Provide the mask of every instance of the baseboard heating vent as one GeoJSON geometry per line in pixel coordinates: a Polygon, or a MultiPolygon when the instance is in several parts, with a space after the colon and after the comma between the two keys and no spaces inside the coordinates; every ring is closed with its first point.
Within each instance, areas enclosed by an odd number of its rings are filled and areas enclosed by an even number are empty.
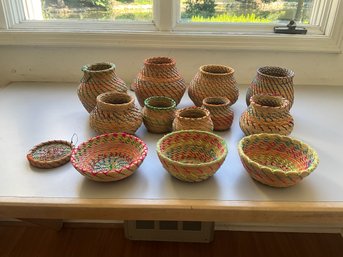
{"type": "Polygon", "coordinates": [[[161,241],[189,242],[201,242],[205,243],[213,241],[214,227],[214,222],[183,221],[163,221],[145,220],[143,221],[137,220],[135,221],[124,221],[125,235],[127,239],[134,240],[161,241]]]}

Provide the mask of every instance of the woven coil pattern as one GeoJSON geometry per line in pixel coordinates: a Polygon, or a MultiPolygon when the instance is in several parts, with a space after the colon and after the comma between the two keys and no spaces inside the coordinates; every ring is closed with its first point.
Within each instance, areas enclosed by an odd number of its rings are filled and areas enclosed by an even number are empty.
{"type": "Polygon", "coordinates": [[[144,102],[146,98],[153,96],[164,96],[172,98],[177,104],[179,103],[186,90],[186,85],[184,80],[179,73],[176,67],[176,63],[174,59],[167,57],[153,57],[145,60],[144,65],[140,73],[138,74],[133,86],[136,95],[139,103],[142,106],[144,106],[144,102]]]}
{"type": "Polygon", "coordinates": [[[47,169],[52,168],[58,167],[68,162],[69,162],[71,155],[73,147],[72,143],[67,141],[59,140],[51,140],[53,141],[48,141],[37,145],[32,148],[27,155],[27,158],[31,165],[35,167],[47,169]]]}
{"type": "Polygon", "coordinates": [[[258,94],[265,94],[278,95],[283,97],[287,99],[290,103],[289,109],[293,106],[294,98],[294,91],[293,80],[295,73],[291,70],[286,68],[269,66],[265,66],[258,69],[256,75],[247,91],[246,98],[246,102],[249,106],[251,96],[258,94]]]}
{"type": "Polygon", "coordinates": [[[177,110],[175,113],[175,118],[173,122],[173,129],[174,131],[183,130],[196,130],[209,131],[209,132],[213,131],[213,123],[210,116],[210,112],[206,109],[202,107],[191,106],[193,107],[189,107],[177,110]]]}
{"type": "Polygon", "coordinates": [[[101,134],[115,132],[124,132],[134,134],[141,125],[142,123],[142,115],[138,108],[135,106],[133,97],[129,95],[122,93],[111,92],[107,92],[102,94],[97,97],[97,104],[93,111],[91,112],[90,117],[90,125],[97,133],[101,134]]]}
{"type": "Polygon", "coordinates": [[[236,80],[234,76],[234,70],[233,68],[221,65],[205,65],[201,66],[199,70],[195,76],[191,81],[189,86],[188,91],[189,96],[196,106],[201,106],[204,98],[209,97],[221,96],[229,99],[231,105],[235,103],[238,99],[239,93],[236,80]]]}
{"type": "Polygon", "coordinates": [[[157,142],[157,154],[163,166],[171,175],[180,180],[188,182],[199,182],[207,179],[216,173],[216,172],[222,164],[227,156],[228,150],[224,139],[212,133],[203,131],[193,130],[184,130],[170,133],[166,135],[157,142]]]}
{"type": "Polygon", "coordinates": [[[219,131],[227,130],[231,127],[234,117],[234,112],[231,110],[230,105],[230,101],[225,97],[208,97],[203,100],[203,107],[209,110],[211,119],[213,121],[214,129],[214,130],[219,131]]]}
{"type": "Polygon", "coordinates": [[[87,65],[83,66],[81,70],[84,72],[83,78],[82,78],[77,90],[78,97],[85,108],[90,113],[94,108],[96,104],[96,100],[97,96],[108,91],[112,91],[126,93],[127,89],[125,82],[116,75],[115,70],[115,65],[112,63],[95,63],[97,64],[87,65]]]}
{"type": "Polygon", "coordinates": [[[78,172],[88,178],[95,181],[105,182],[121,180],[133,174],[142,163],[146,156],[148,151],[146,144],[139,138],[129,134],[123,133],[109,133],[92,138],[86,142],[83,143],[73,150],[71,158],[71,163],[78,172]]]}
{"type": "Polygon", "coordinates": [[[172,131],[172,124],[174,119],[174,115],[176,106],[176,102],[172,98],[161,96],[154,96],[147,98],[144,102],[144,106],[142,111],[143,117],[143,122],[149,132],[154,133],[164,133],[172,131]]]}
{"type": "Polygon", "coordinates": [[[251,177],[264,184],[275,187],[287,187],[295,185],[312,172],[318,166],[319,160],[316,151],[306,144],[298,140],[285,136],[273,134],[267,134],[263,133],[245,137],[239,142],[238,149],[241,160],[245,168],[251,177]]]}
{"type": "Polygon", "coordinates": [[[251,101],[250,105],[245,112],[241,115],[240,122],[240,126],[243,132],[247,135],[262,133],[274,133],[284,135],[288,135],[292,132],[294,125],[294,121],[293,117],[289,114],[289,101],[282,97],[278,96],[264,95],[259,94],[251,97],[251,101]]]}

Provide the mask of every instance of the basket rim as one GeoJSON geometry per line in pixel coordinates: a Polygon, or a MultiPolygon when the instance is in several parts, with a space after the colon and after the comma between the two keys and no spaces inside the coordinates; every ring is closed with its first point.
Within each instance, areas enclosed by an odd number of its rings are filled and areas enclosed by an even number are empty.
{"type": "Polygon", "coordinates": [[[281,78],[287,79],[294,78],[295,74],[296,73],[292,70],[288,68],[277,66],[261,66],[263,67],[259,67],[256,71],[257,74],[264,77],[272,78],[276,78],[283,79],[281,78]],[[269,69],[271,68],[278,69],[283,71],[288,75],[286,76],[279,76],[267,74],[264,72],[262,71],[265,69],[269,69]]]}
{"type": "Polygon", "coordinates": [[[188,121],[198,121],[208,119],[206,118],[210,117],[210,111],[208,110],[204,107],[194,106],[189,106],[191,107],[187,107],[180,109],[176,110],[175,114],[175,118],[176,118],[188,121]],[[186,117],[180,115],[184,112],[191,111],[193,111],[192,110],[202,112],[204,112],[204,116],[198,118],[186,117]]]}
{"type": "Polygon", "coordinates": [[[214,76],[224,76],[231,75],[235,73],[235,69],[231,67],[226,65],[216,64],[206,64],[199,67],[199,71],[203,74],[214,76]],[[218,67],[223,68],[227,70],[227,72],[220,73],[216,73],[210,72],[205,70],[205,68],[212,68],[214,67],[218,67]]]}
{"type": "Polygon", "coordinates": [[[228,153],[228,147],[226,141],[221,137],[211,132],[204,131],[200,130],[182,130],[178,131],[175,131],[165,135],[160,139],[158,140],[156,150],[159,156],[165,160],[175,165],[177,165],[187,167],[198,167],[211,165],[220,162],[224,161],[228,153]],[[224,149],[224,153],[217,159],[209,162],[199,163],[198,164],[186,163],[179,161],[177,161],[173,160],[165,155],[160,149],[160,147],[163,141],[170,137],[175,135],[176,134],[182,134],[184,133],[188,133],[192,134],[196,133],[207,134],[219,140],[224,149]]]}
{"type": "Polygon", "coordinates": [[[34,146],[34,147],[30,149],[26,156],[31,165],[35,166],[38,165],[49,165],[56,164],[62,161],[68,162],[71,156],[72,152],[75,147],[74,146],[71,142],[64,140],[49,140],[51,141],[46,141],[38,144],[34,146]],[[67,154],[57,159],[51,160],[38,160],[34,158],[33,158],[32,154],[38,149],[43,146],[49,145],[52,144],[63,144],[69,146],[71,150],[70,153],[67,154]]]}
{"type": "Polygon", "coordinates": [[[290,106],[290,101],[284,97],[280,95],[266,94],[255,94],[250,97],[250,104],[255,105],[253,106],[258,107],[263,109],[267,109],[278,110],[288,108],[289,104],[290,106]],[[260,98],[265,99],[270,98],[268,99],[280,100],[280,105],[276,106],[271,106],[259,104],[257,100],[260,100],[260,98]]]}
{"type": "Polygon", "coordinates": [[[75,169],[76,169],[84,174],[90,174],[94,175],[104,173],[108,174],[115,173],[119,173],[121,172],[137,165],[143,161],[147,155],[148,151],[148,148],[145,142],[139,138],[133,135],[123,132],[114,132],[112,133],[108,133],[96,136],[89,139],[73,149],[70,160],[75,169]],[[84,146],[90,142],[94,141],[98,141],[100,139],[104,137],[112,137],[110,136],[123,137],[129,137],[133,139],[143,146],[142,152],[140,155],[140,157],[135,159],[128,164],[124,166],[119,169],[113,169],[109,171],[104,172],[102,171],[95,173],[92,172],[92,170],[85,169],[80,167],[76,161],[75,156],[76,153],[81,150],[84,146]]]}
{"type": "Polygon", "coordinates": [[[170,110],[175,109],[176,105],[176,104],[175,100],[169,97],[165,96],[153,96],[146,98],[144,101],[144,105],[148,108],[154,110],[170,110]],[[152,105],[151,106],[150,101],[153,100],[156,99],[165,99],[169,101],[170,101],[171,105],[166,107],[161,107],[152,105]]]}
{"type": "Polygon", "coordinates": [[[81,68],[82,73],[83,72],[92,73],[98,73],[105,72],[109,71],[114,70],[116,69],[116,65],[114,63],[110,62],[98,62],[96,63],[83,65],[81,68]],[[93,66],[98,66],[102,65],[106,65],[110,66],[110,67],[106,69],[96,70],[90,70],[89,68],[93,66]]]}
{"type": "Polygon", "coordinates": [[[203,99],[202,104],[206,107],[217,107],[230,106],[231,104],[231,102],[227,97],[223,96],[211,96],[203,99]],[[212,100],[220,100],[224,102],[220,104],[214,104],[207,101],[211,101],[212,100]]]}
{"type": "Polygon", "coordinates": [[[254,134],[247,136],[243,137],[239,142],[238,144],[238,148],[239,156],[242,158],[251,165],[258,169],[272,173],[272,174],[281,173],[287,176],[292,175],[297,175],[305,173],[311,174],[310,173],[315,170],[319,163],[319,158],[317,152],[310,146],[302,141],[289,136],[282,135],[269,133],[260,133],[258,134],[254,134]],[[263,165],[257,162],[252,160],[250,157],[245,154],[242,148],[244,141],[255,137],[256,138],[267,138],[265,137],[273,138],[277,138],[281,140],[285,140],[286,139],[289,141],[294,142],[301,145],[301,146],[307,148],[309,152],[310,151],[314,158],[314,160],[311,164],[307,169],[297,170],[293,170],[285,171],[279,168],[271,168],[265,165],[263,165]]]}
{"type": "Polygon", "coordinates": [[[149,66],[164,67],[168,66],[172,66],[176,65],[176,61],[173,57],[165,56],[155,56],[147,58],[144,60],[144,64],[149,66]],[[165,62],[161,63],[157,63],[154,61],[159,60],[163,60],[162,59],[167,61],[165,62]]]}

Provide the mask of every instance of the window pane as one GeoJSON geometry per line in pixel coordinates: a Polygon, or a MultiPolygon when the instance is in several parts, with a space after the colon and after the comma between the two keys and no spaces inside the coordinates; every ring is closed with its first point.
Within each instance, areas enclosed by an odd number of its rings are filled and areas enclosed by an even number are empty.
{"type": "Polygon", "coordinates": [[[296,20],[298,23],[307,24],[310,22],[310,18],[313,7],[314,0],[181,0],[181,22],[231,22],[240,23],[245,22],[252,23],[268,23],[272,22],[283,23],[287,23],[292,19],[296,20]]]}
{"type": "Polygon", "coordinates": [[[153,0],[41,0],[43,19],[47,20],[58,19],[87,19],[108,20],[131,21],[152,21],[152,4],[153,0]]]}

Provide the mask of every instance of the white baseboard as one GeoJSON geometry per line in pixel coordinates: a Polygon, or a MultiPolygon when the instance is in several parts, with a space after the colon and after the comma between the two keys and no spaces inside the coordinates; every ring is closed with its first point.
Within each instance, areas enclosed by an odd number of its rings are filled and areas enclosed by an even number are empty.
{"type": "Polygon", "coordinates": [[[294,225],[271,225],[249,224],[237,224],[219,223],[215,223],[215,230],[239,231],[243,231],[266,232],[283,232],[306,233],[330,233],[341,234],[343,237],[343,228],[337,227],[314,226],[294,225]]]}

